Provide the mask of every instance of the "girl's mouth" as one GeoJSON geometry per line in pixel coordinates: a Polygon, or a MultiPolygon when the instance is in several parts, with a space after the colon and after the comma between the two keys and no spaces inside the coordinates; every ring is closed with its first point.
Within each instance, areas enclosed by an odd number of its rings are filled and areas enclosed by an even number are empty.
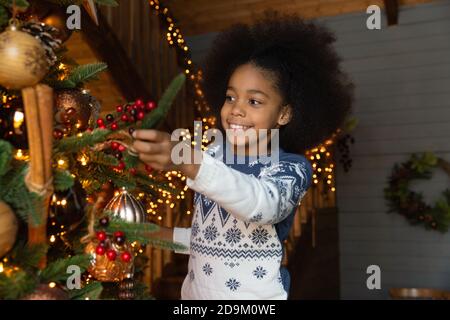
{"type": "Polygon", "coordinates": [[[240,130],[246,131],[248,129],[254,127],[252,126],[247,126],[238,124],[228,123],[229,124],[229,128],[235,131],[240,130]]]}

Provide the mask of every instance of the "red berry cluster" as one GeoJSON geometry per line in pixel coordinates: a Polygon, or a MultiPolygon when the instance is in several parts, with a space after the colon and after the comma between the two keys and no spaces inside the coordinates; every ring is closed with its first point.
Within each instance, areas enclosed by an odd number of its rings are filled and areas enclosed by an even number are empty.
{"type": "MultiPolygon", "coordinates": [[[[109,261],[115,261],[117,257],[117,251],[111,247],[111,241],[105,231],[96,231],[96,237],[99,242],[96,248],[96,254],[101,256],[105,254],[109,261]]],[[[125,245],[126,238],[124,232],[120,231],[116,231],[113,235],[113,241],[118,247],[125,245]]],[[[120,254],[120,258],[123,262],[127,263],[132,260],[132,255],[129,251],[125,251],[120,254]]],[[[108,226],[109,220],[107,217],[104,217],[99,220],[100,225],[104,227],[108,226]]]]}
{"type": "MultiPolygon", "coordinates": [[[[153,100],[146,103],[144,103],[142,99],[137,99],[134,103],[125,105],[120,105],[116,107],[116,115],[110,114],[106,115],[105,119],[101,118],[97,119],[97,124],[98,128],[104,129],[108,128],[114,131],[119,129],[121,124],[127,126],[138,121],[143,120],[146,114],[156,108],[156,104],[153,100]]],[[[134,127],[129,129],[130,135],[134,131],[134,127]]]]}
{"type": "Polygon", "coordinates": [[[123,171],[125,168],[126,167],[124,161],[122,161],[123,157],[123,153],[126,149],[126,147],[119,142],[115,141],[112,141],[110,146],[114,156],[115,157],[119,160],[119,164],[113,168],[119,171],[123,171]]]}

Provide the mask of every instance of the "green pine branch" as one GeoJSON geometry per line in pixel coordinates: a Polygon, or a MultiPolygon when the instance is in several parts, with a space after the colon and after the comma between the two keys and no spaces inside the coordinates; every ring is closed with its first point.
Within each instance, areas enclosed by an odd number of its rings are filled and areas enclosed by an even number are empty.
{"type": "Polygon", "coordinates": [[[77,255],[65,259],[63,258],[59,259],[54,262],[49,264],[45,269],[41,271],[40,276],[41,281],[48,282],[52,281],[57,282],[66,281],[69,275],[71,275],[67,273],[67,268],[71,265],[75,265],[79,266],[83,273],[89,265],[90,261],[90,255],[77,255]]]}
{"type": "Polygon", "coordinates": [[[97,281],[90,283],[82,288],[78,290],[70,290],[69,293],[69,298],[72,300],[84,300],[88,299],[91,300],[95,300],[99,299],[101,294],[103,290],[103,287],[101,283],[97,281]]]}
{"type": "Polygon", "coordinates": [[[178,93],[183,86],[186,79],[186,77],[184,74],[180,74],[176,77],[175,77],[165,91],[158,103],[158,107],[150,113],[146,115],[142,122],[141,129],[150,129],[155,127],[159,122],[165,118],[169,111],[178,93]]]}
{"type": "Polygon", "coordinates": [[[139,159],[137,156],[133,155],[128,152],[126,152],[123,156],[123,160],[125,164],[126,168],[135,168],[137,167],[139,163],[139,159]]]}
{"type": "Polygon", "coordinates": [[[4,6],[5,7],[12,8],[15,1],[15,4],[19,9],[24,10],[28,8],[29,4],[29,2],[25,0],[4,0],[0,0],[0,5],[4,6]]]}
{"type": "Polygon", "coordinates": [[[97,178],[101,178],[105,182],[110,181],[119,188],[124,187],[130,191],[136,189],[136,182],[132,175],[128,173],[121,173],[114,171],[111,167],[102,165],[97,165],[92,169],[97,170],[98,174],[97,178]]]}
{"type": "Polygon", "coordinates": [[[60,152],[75,153],[80,151],[84,148],[93,146],[98,143],[104,142],[107,138],[111,131],[107,129],[96,129],[90,133],[86,132],[80,137],[76,135],[64,138],[60,140],[56,144],[56,152],[60,152]]]}
{"type": "Polygon", "coordinates": [[[72,70],[67,78],[59,82],[59,83],[55,85],[59,88],[74,88],[83,83],[93,80],[98,79],[97,77],[99,73],[107,69],[107,64],[102,62],[98,62],[100,63],[95,63],[77,66],[72,70]]]}
{"type": "MultiPolygon", "coordinates": [[[[159,122],[165,118],[169,111],[172,105],[174,100],[184,84],[186,77],[184,74],[180,74],[175,77],[165,91],[163,95],[159,101],[156,109],[146,115],[142,121],[140,129],[150,129],[155,127],[159,122]]],[[[125,159],[127,167],[135,167],[138,161],[138,157],[130,154],[125,159]]]]}
{"type": "Polygon", "coordinates": [[[158,225],[151,223],[132,223],[126,222],[117,217],[113,217],[111,213],[106,211],[105,213],[110,216],[110,222],[106,228],[106,232],[113,233],[116,231],[120,231],[124,232],[128,240],[132,242],[136,241],[144,245],[150,245],[158,248],[170,250],[182,250],[186,249],[183,245],[151,237],[151,234],[160,230],[160,228],[158,225]]]}
{"type": "Polygon", "coordinates": [[[54,170],[53,173],[53,177],[54,181],[53,182],[55,191],[64,191],[70,189],[74,184],[74,177],[68,171],[64,170],[54,170]]]}
{"type": "Polygon", "coordinates": [[[0,273],[0,299],[4,299],[13,300],[18,299],[33,291],[39,285],[38,279],[34,275],[23,270],[14,271],[9,277],[4,273],[0,273]]]}
{"type": "Polygon", "coordinates": [[[10,165],[12,158],[12,145],[8,142],[4,140],[0,140],[0,176],[2,176],[10,169],[10,165]]]}
{"type": "Polygon", "coordinates": [[[19,242],[13,249],[11,253],[11,258],[14,262],[14,264],[26,269],[34,268],[38,268],[39,264],[43,257],[47,254],[48,248],[49,248],[47,244],[30,245],[23,242],[19,242]]]}
{"type": "Polygon", "coordinates": [[[28,222],[29,217],[30,215],[33,223],[38,225],[41,221],[41,216],[37,211],[38,205],[43,199],[35,193],[29,191],[25,184],[24,178],[28,167],[27,164],[15,160],[10,170],[0,178],[0,199],[10,205],[16,214],[24,221],[28,222]]]}

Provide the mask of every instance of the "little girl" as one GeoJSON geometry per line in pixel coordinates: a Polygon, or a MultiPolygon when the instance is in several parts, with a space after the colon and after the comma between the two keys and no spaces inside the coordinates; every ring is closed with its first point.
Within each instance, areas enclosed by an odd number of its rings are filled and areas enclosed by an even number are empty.
{"type": "MultiPolygon", "coordinates": [[[[187,178],[187,185],[196,192],[194,199],[195,210],[191,228],[162,228],[157,236],[183,244],[188,248],[183,253],[190,254],[188,274],[183,282],[181,299],[287,299],[289,288],[289,273],[280,265],[283,258],[283,243],[289,233],[297,207],[311,183],[312,168],[302,153],[322,142],[338,129],[350,109],[352,98],[352,85],[341,71],[338,58],[332,46],[335,37],[325,29],[294,16],[281,16],[272,12],[252,26],[236,25],[221,33],[216,39],[206,60],[203,87],[207,101],[220,118],[219,129],[238,133],[248,130],[277,129],[279,140],[278,161],[267,163],[250,151],[250,144],[257,142],[231,135],[227,143],[215,143],[202,153],[200,163],[175,165],[171,159],[171,152],[174,145],[169,134],[155,130],[138,130],[133,133],[135,140],[133,145],[144,162],[159,170],[180,170],[187,178]],[[230,148],[235,161],[225,161],[230,148]]],[[[264,143],[271,144],[270,137],[264,143]]]]}

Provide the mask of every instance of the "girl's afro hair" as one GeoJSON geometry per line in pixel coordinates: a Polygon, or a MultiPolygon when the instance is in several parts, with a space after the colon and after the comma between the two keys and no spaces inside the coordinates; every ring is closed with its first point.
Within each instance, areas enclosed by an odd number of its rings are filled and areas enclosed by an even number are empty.
{"type": "Polygon", "coordinates": [[[234,70],[241,65],[251,63],[274,76],[274,85],[278,89],[286,104],[293,106],[293,117],[289,123],[280,129],[280,145],[286,152],[302,153],[326,140],[341,126],[350,111],[353,98],[353,86],[340,67],[340,60],[333,47],[335,37],[331,32],[315,23],[306,22],[297,16],[281,15],[275,12],[266,12],[264,17],[253,25],[237,24],[219,34],[205,60],[203,88],[206,100],[216,115],[220,118],[220,110],[224,103],[228,82],[234,70]]]}

